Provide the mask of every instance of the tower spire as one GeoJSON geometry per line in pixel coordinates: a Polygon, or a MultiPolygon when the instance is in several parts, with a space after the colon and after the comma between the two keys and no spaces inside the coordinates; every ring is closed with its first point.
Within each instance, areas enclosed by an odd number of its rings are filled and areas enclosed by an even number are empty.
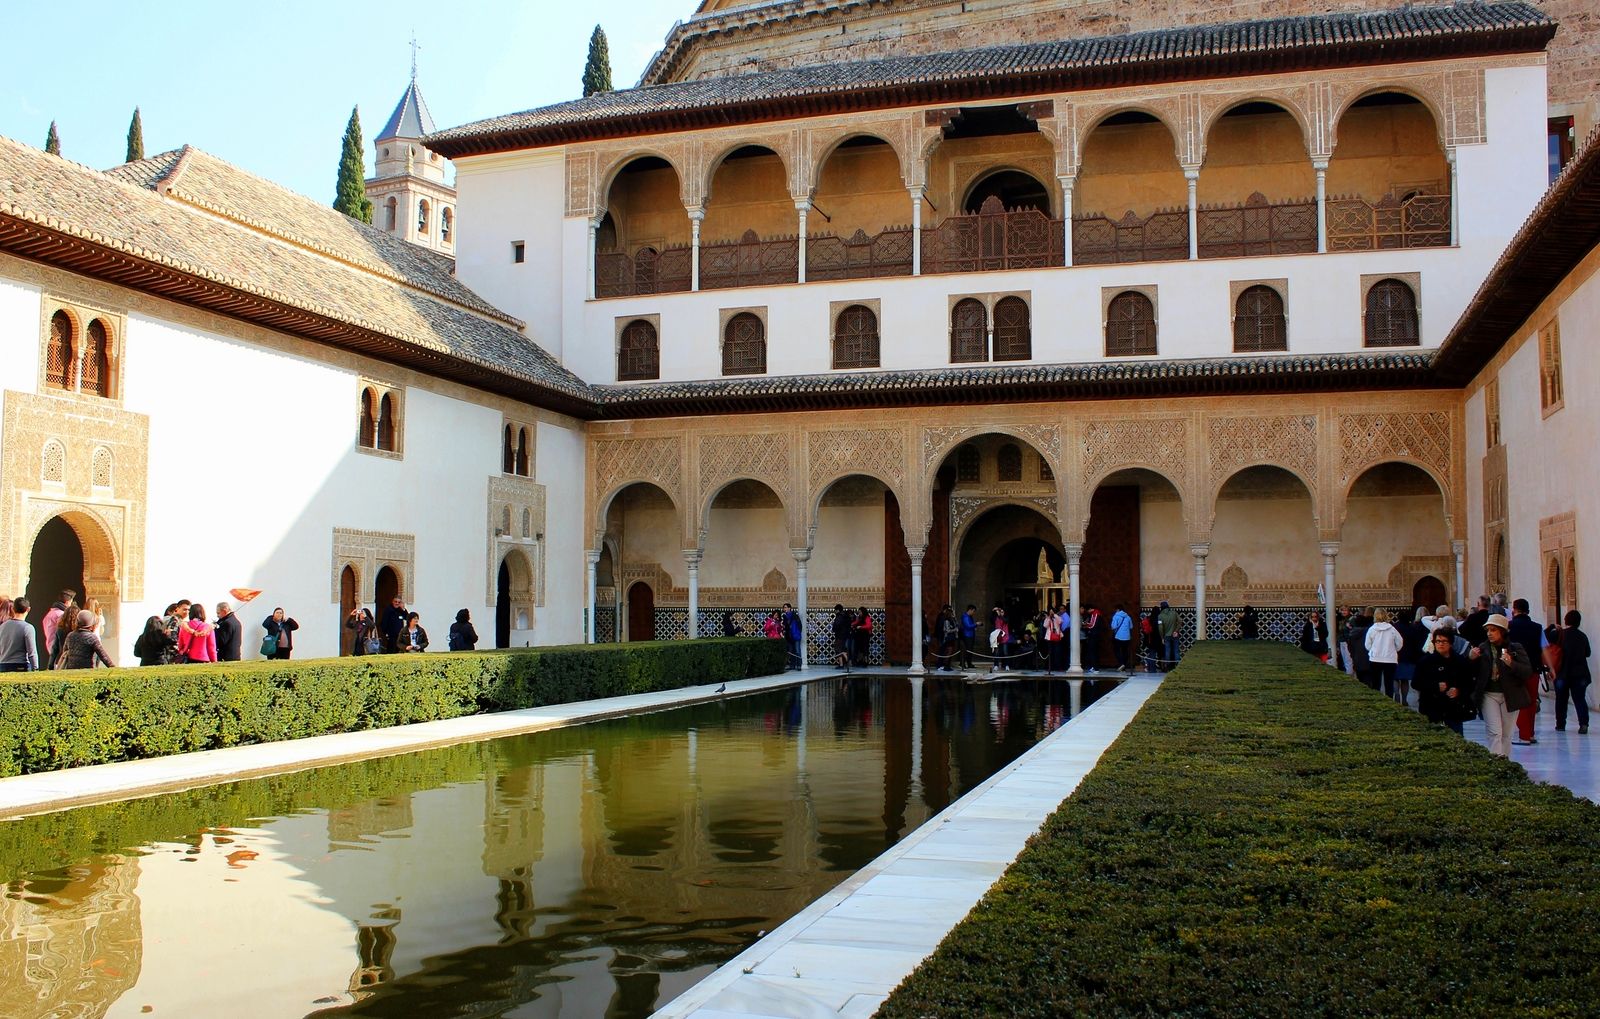
{"type": "Polygon", "coordinates": [[[410,80],[414,85],[416,81],[418,71],[417,66],[417,54],[420,47],[416,37],[415,31],[413,30],[410,42],[411,54],[411,69],[410,80]]]}

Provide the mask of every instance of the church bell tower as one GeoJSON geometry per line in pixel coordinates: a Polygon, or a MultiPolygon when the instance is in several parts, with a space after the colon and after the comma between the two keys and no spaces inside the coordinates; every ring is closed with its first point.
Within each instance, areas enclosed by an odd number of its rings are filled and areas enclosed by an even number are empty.
{"type": "Polygon", "coordinates": [[[376,175],[366,181],[366,192],[373,204],[373,226],[419,245],[448,254],[454,254],[456,190],[447,182],[448,161],[423,145],[422,138],[434,131],[434,124],[418,86],[414,59],[410,83],[375,141],[376,175]]]}

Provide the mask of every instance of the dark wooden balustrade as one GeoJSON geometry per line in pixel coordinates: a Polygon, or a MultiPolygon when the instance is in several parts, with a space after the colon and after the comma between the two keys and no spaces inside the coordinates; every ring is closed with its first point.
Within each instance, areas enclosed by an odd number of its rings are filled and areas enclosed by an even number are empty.
{"type": "Polygon", "coordinates": [[[1144,218],[1130,211],[1115,221],[1100,213],[1091,213],[1075,216],[1073,222],[1073,261],[1075,265],[1086,265],[1187,259],[1189,250],[1187,209],[1161,209],[1144,218]]]}
{"type": "Polygon", "coordinates": [[[1317,251],[1317,211],[1315,198],[1270,202],[1261,193],[1255,193],[1242,205],[1204,206],[1197,210],[1198,253],[1200,258],[1219,258],[1306,253],[1317,251]]]}
{"type": "Polygon", "coordinates": [[[922,231],[922,272],[932,274],[1044,268],[1064,265],[1064,222],[1036,209],[1005,210],[997,197],[990,197],[976,214],[952,215],[934,227],[922,231]]]}
{"type": "Polygon", "coordinates": [[[1328,251],[1378,250],[1438,246],[1448,246],[1451,242],[1451,196],[1447,194],[1410,192],[1405,194],[1390,193],[1374,203],[1358,196],[1341,196],[1327,200],[1328,251]]]}

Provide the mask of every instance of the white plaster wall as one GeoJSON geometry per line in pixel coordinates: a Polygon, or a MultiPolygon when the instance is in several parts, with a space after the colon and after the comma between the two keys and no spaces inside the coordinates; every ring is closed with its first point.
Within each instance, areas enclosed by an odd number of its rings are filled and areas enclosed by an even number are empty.
{"type": "Polygon", "coordinates": [[[0,358],[0,400],[6,390],[32,393],[37,391],[42,349],[40,338],[41,292],[37,287],[0,278],[0,336],[4,337],[4,356],[0,358]]]}
{"type": "MultiPolygon", "coordinates": [[[[710,510],[700,574],[701,587],[747,587],[760,588],[767,573],[775,566],[781,568],[786,561],[793,563],[782,505],[757,508],[727,508],[715,506],[710,510]]],[[[791,567],[784,575],[792,577],[795,571],[791,567]]]]}
{"type": "Polygon", "coordinates": [[[1303,498],[1228,499],[1220,501],[1212,533],[1211,551],[1208,560],[1208,581],[1219,583],[1223,571],[1234,561],[1244,570],[1252,584],[1291,583],[1312,586],[1322,580],[1320,549],[1311,500],[1303,498]]]}
{"type": "MultiPolygon", "coordinates": [[[[820,507],[813,554],[808,564],[808,587],[857,587],[880,588],[884,585],[885,543],[884,508],[879,506],[825,504],[820,507]]],[[[793,583],[794,571],[791,567],[785,571],[793,583]]]]}
{"type": "Polygon", "coordinates": [[[1484,482],[1483,459],[1487,450],[1486,415],[1486,395],[1480,388],[1464,404],[1466,521],[1467,551],[1465,567],[1468,591],[1462,593],[1463,599],[1469,599],[1488,590],[1488,556],[1484,544],[1484,529],[1486,525],[1483,490],[1484,482]]]}
{"type": "MultiPolygon", "coordinates": [[[[1442,495],[1353,498],[1342,531],[1337,563],[1338,581],[1342,584],[1386,584],[1391,570],[1406,556],[1451,556],[1449,531],[1445,521],[1442,495]]],[[[1454,587],[1453,566],[1449,570],[1439,571],[1438,578],[1449,588],[1454,587]]]]}
{"type": "Polygon", "coordinates": [[[512,643],[514,647],[528,641],[540,645],[582,642],[584,634],[583,616],[587,577],[584,551],[593,539],[585,519],[584,469],[585,439],[580,429],[541,422],[536,427],[535,479],[546,487],[545,562],[545,605],[539,609],[534,633],[513,630],[512,643]]]}

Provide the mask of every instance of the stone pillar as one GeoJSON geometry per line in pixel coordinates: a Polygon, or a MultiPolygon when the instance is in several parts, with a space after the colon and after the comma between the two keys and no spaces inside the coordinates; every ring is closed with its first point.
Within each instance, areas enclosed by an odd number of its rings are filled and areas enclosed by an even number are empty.
{"type": "Polygon", "coordinates": [[[597,291],[596,282],[597,236],[599,219],[591,218],[587,220],[587,253],[588,251],[586,295],[589,300],[595,300],[597,291]]]}
{"type": "Polygon", "coordinates": [[[692,206],[688,208],[688,213],[691,224],[691,291],[700,291],[700,247],[701,227],[706,213],[702,206],[692,206]]]}
{"type": "Polygon", "coordinates": [[[797,603],[796,607],[802,621],[802,632],[800,644],[800,665],[802,669],[809,668],[809,631],[807,573],[807,564],[812,552],[811,548],[791,548],[791,553],[796,561],[797,571],[797,603]]]}
{"type": "Polygon", "coordinates": [[[1195,544],[1190,546],[1194,562],[1196,627],[1196,642],[1207,640],[1206,595],[1207,580],[1206,569],[1206,558],[1209,553],[1209,544],[1195,544]]]}
{"type": "Polygon", "coordinates": [[[1199,173],[1199,167],[1184,167],[1184,174],[1187,184],[1189,251],[1189,260],[1195,260],[1199,258],[1198,245],[1198,216],[1197,185],[1199,173]]]}
{"type": "Polygon", "coordinates": [[[806,283],[807,256],[808,216],[811,205],[810,199],[796,199],[795,204],[798,222],[797,247],[797,283],[806,283]]]}
{"type": "Polygon", "coordinates": [[[1070,629],[1068,634],[1070,659],[1068,675],[1081,675],[1083,671],[1081,660],[1081,604],[1079,579],[1081,558],[1083,547],[1082,543],[1067,543],[1065,549],[1068,564],[1070,629]]]}
{"type": "Polygon", "coordinates": [[[1472,602],[1467,596],[1467,588],[1465,576],[1465,558],[1467,550],[1467,542],[1463,540],[1452,540],[1451,545],[1454,561],[1454,573],[1455,589],[1451,605],[1468,605],[1472,602]]]}
{"type": "Polygon", "coordinates": [[[592,644],[596,642],[597,582],[597,567],[602,553],[598,550],[586,550],[585,554],[587,564],[586,643],[592,644]]]}
{"type": "Polygon", "coordinates": [[[923,661],[923,645],[922,568],[926,545],[907,546],[910,563],[911,575],[912,645],[911,652],[913,660],[909,672],[913,677],[925,674],[925,667],[923,661]]]}
{"type": "Polygon", "coordinates": [[[1082,689],[1084,681],[1080,679],[1069,679],[1069,720],[1078,716],[1082,710],[1082,689]]]}
{"type": "Polygon", "coordinates": [[[1458,167],[1457,152],[1455,146],[1451,146],[1446,149],[1446,155],[1450,173],[1449,185],[1450,217],[1450,245],[1455,246],[1459,245],[1459,203],[1457,199],[1458,189],[1458,167]]]}
{"type": "Polygon", "coordinates": [[[1335,664],[1337,656],[1335,652],[1337,648],[1337,621],[1335,584],[1336,578],[1336,560],[1341,543],[1334,541],[1324,541],[1320,545],[1324,566],[1324,606],[1324,619],[1327,627],[1330,652],[1329,664],[1335,664]]]}
{"type": "Polygon", "coordinates": [[[922,211],[924,202],[925,190],[924,185],[913,185],[908,188],[912,201],[912,276],[920,276],[922,272],[921,262],[922,258],[921,246],[922,226],[922,211]]]}
{"type": "Polygon", "coordinates": [[[1071,175],[1057,176],[1062,192],[1063,202],[1062,206],[1064,223],[1063,228],[1064,233],[1063,242],[1064,260],[1062,265],[1069,267],[1073,265],[1073,223],[1075,176],[1071,175]]]}
{"type": "Polygon", "coordinates": [[[1315,173],[1316,185],[1317,249],[1318,253],[1325,253],[1327,249],[1326,188],[1326,178],[1329,160],[1325,158],[1312,160],[1315,173]]]}
{"type": "Polygon", "coordinates": [[[699,634],[699,581],[698,572],[704,553],[699,549],[685,549],[683,555],[688,571],[688,638],[695,639],[699,634]]]}

